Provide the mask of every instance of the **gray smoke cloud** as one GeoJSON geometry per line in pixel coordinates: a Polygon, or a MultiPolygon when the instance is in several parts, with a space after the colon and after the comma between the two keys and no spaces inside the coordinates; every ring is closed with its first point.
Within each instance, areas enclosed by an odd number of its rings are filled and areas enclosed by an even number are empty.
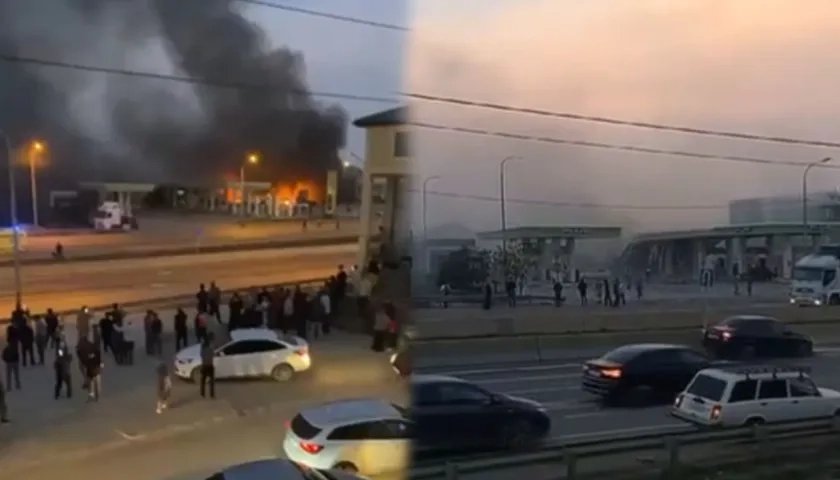
{"type": "Polygon", "coordinates": [[[0,5],[0,52],[144,71],[130,60],[142,57],[151,44],[162,45],[173,74],[197,80],[189,84],[79,72],[0,61],[0,125],[16,142],[35,137],[47,138],[54,161],[50,173],[61,178],[195,183],[218,180],[223,173],[234,171],[249,152],[259,152],[264,163],[248,175],[250,179],[321,180],[326,170],[337,166],[337,152],[344,144],[348,117],[340,106],[319,104],[308,92],[303,54],[284,47],[272,49],[262,29],[244,17],[233,0],[4,0],[0,5]],[[240,89],[200,85],[201,81],[259,85],[266,88],[240,89]],[[98,106],[96,115],[89,111],[92,103],[98,106]]]}

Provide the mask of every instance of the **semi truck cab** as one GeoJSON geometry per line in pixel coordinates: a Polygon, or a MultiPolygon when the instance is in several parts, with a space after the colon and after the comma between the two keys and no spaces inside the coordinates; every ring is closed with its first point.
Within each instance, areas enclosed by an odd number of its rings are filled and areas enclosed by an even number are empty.
{"type": "Polygon", "coordinates": [[[97,209],[94,215],[93,222],[94,229],[98,231],[106,231],[121,230],[125,231],[132,230],[137,230],[139,226],[135,217],[129,214],[118,202],[106,201],[101,204],[97,209]]]}
{"type": "Polygon", "coordinates": [[[838,272],[840,272],[840,259],[833,255],[827,255],[819,252],[816,254],[805,256],[794,265],[793,278],[791,283],[789,303],[793,305],[807,306],[840,305],[840,280],[838,280],[838,272]]]}

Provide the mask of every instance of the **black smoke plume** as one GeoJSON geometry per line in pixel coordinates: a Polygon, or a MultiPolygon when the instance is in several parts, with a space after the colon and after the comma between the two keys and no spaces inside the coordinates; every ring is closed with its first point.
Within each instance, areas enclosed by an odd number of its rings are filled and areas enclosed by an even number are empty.
{"type": "Polygon", "coordinates": [[[36,137],[49,140],[51,160],[50,175],[67,180],[136,181],[204,185],[236,172],[249,153],[259,153],[262,163],[248,171],[249,179],[286,182],[297,180],[323,181],[326,170],[338,167],[337,151],[344,145],[347,121],[343,108],[318,103],[308,92],[303,54],[284,47],[272,49],[262,30],[243,16],[235,0],[3,0],[0,4],[0,53],[69,61],[138,70],[149,70],[126,64],[113,65],[113,58],[94,60],[85,54],[100,47],[104,40],[93,33],[106,30],[110,22],[118,22],[118,38],[126,53],[138,54],[150,40],[162,40],[177,75],[197,81],[187,85],[167,81],[109,76],[97,94],[104,106],[109,126],[108,134],[92,136],[79,126],[84,120],[71,107],[74,95],[103,74],[73,71],[0,61],[0,127],[17,143],[36,137]],[[221,88],[204,83],[259,85],[251,89],[221,88]],[[39,34],[36,41],[25,33],[29,25],[39,34]]]}

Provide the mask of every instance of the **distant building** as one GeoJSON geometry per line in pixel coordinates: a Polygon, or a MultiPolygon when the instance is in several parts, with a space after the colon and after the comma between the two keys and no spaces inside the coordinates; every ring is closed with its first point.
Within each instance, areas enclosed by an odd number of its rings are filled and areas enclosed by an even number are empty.
{"type": "MultiPolygon", "coordinates": [[[[801,195],[790,195],[786,196],[758,197],[735,200],[729,203],[729,220],[731,225],[738,225],[768,223],[799,223],[803,221],[803,204],[801,195]]],[[[840,191],[823,191],[809,194],[807,206],[808,212],[808,220],[815,222],[840,222],[840,191]]]]}

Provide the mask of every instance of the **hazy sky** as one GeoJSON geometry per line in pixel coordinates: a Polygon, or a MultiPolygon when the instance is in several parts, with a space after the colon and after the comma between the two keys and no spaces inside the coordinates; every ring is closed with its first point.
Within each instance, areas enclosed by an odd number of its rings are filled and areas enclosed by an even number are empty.
{"type": "MultiPolygon", "coordinates": [[[[586,0],[423,0],[415,4],[407,89],[414,92],[459,97],[558,111],[785,136],[835,140],[840,80],[840,9],[836,0],[809,0],[807,6],[792,0],[586,0]]],[[[525,157],[507,165],[507,198],[631,206],[725,205],[731,198],[800,191],[802,169],[636,154],[428,131],[418,133],[418,176],[441,175],[428,189],[497,197],[500,159],[511,154],[525,157]]],[[[541,136],[809,162],[833,154],[840,160],[840,153],[818,149],[665,133],[418,102],[415,114],[419,121],[541,136]]],[[[657,211],[610,208],[586,209],[510,204],[508,208],[508,226],[560,224],[617,224],[642,230],[702,227],[728,222],[726,209],[657,211]]],[[[499,229],[499,203],[429,197],[429,224],[459,223],[473,229],[499,229]]],[[[810,179],[811,189],[835,188],[840,170],[814,170],[810,179]]]]}
{"type": "MultiPolygon", "coordinates": [[[[403,56],[408,37],[407,33],[306,15],[260,6],[248,7],[249,15],[263,27],[277,45],[285,45],[304,52],[311,88],[316,91],[396,98],[395,93],[400,91],[404,69],[403,56]]],[[[408,0],[284,0],[281,4],[390,24],[409,26],[408,0]]],[[[339,101],[354,118],[395,106],[383,103],[352,101],[339,101]]],[[[349,149],[358,155],[364,154],[364,132],[350,126],[349,149]]],[[[335,100],[325,99],[329,103],[335,100]]]]}

